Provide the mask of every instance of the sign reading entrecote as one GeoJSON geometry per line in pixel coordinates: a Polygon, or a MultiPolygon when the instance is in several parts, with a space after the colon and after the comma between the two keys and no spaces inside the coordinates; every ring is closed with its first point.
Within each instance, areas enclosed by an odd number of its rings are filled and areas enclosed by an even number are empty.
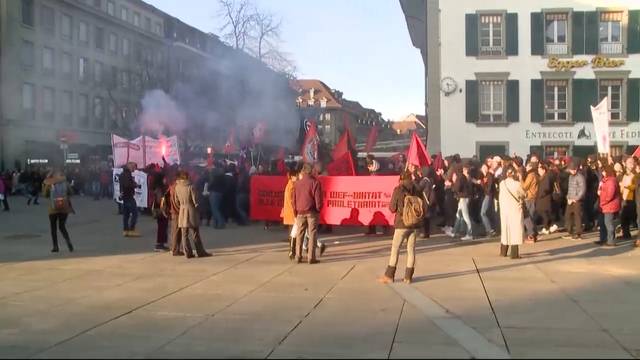
{"type": "MultiPolygon", "coordinates": [[[[586,124],[582,126],[574,128],[554,129],[525,129],[523,138],[526,140],[541,141],[569,141],[582,142],[590,144],[594,144],[596,140],[594,130],[592,124],[586,124]]],[[[622,127],[624,128],[613,128],[609,130],[610,138],[613,141],[633,141],[633,144],[637,143],[637,140],[640,140],[640,128],[622,127]]]]}

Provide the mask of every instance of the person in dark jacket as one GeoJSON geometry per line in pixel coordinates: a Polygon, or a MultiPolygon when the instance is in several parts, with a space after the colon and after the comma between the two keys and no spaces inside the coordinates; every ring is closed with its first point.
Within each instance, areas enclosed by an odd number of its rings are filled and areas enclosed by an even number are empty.
{"type": "Polygon", "coordinates": [[[600,180],[597,173],[597,164],[593,156],[589,156],[583,174],[585,178],[586,186],[586,190],[583,205],[583,215],[584,231],[588,232],[592,230],[596,225],[598,218],[597,210],[598,208],[597,199],[598,201],[597,193],[600,180]]]}
{"type": "Polygon", "coordinates": [[[239,170],[237,180],[236,208],[236,212],[238,215],[239,225],[248,225],[250,221],[249,218],[250,189],[250,177],[248,172],[243,165],[239,170]]]}
{"type": "Polygon", "coordinates": [[[497,184],[495,180],[495,175],[492,168],[485,164],[481,168],[482,177],[481,184],[483,191],[483,198],[480,213],[483,225],[488,236],[495,236],[496,232],[494,227],[496,223],[495,215],[494,199],[496,199],[497,188],[497,184]]]}
{"type": "Polygon", "coordinates": [[[153,189],[152,193],[153,195],[152,216],[156,219],[157,227],[157,232],[156,243],[154,251],[170,251],[166,246],[168,240],[168,231],[169,221],[167,211],[166,205],[168,205],[168,187],[165,181],[165,177],[163,173],[158,173],[154,179],[153,189]]]}
{"type": "Polygon", "coordinates": [[[136,169],[136,164],[130,161],[123,169],[123,171],[120,175],[119,180],[121,197],[123,204],[123,235],[126,237],[139,237],[140,235],[135,229],[138,216],[138,210],[135,198],[135,190],[140,186],[136,183],[132,174],[136,169]]]}
{"type": "Polygon", "coordinates": [[[472,240],[472,222],[469,210],[469,203],[473,190],[473,184],[470,178],[469,171],[470,167],[469,164],[464,164],[460,172],[456,174],[456,180],[453,185],[453,190],[458,200],[458,205],[455,224],[453,230],[447,232],[446,234],[451,237],[455,237],[458,233],[463,231],[466,225],[466,235],[461,238],[461,240],[472,240]]]}
{"type": "Polygon", "coordinates": [[[414,274],[415,258],[415,246],[417,234],[417,228],[421,225],[407,226],[403,220],[404,204],[406,196],[419,196],[418,191],[412,178],[412,174],[407,170],[400,175],[399,184],[394,190],[389,206],[390,211],[395,214],[394,226],[395,228],[392,242],[391,251],[388,265],[383,276],[377,280],[382,283],[393,283],[396,270],[399,254],[400,247],[405,240],[407,241],[407,262],[404,280],[406,283],[410,283],[414,274]]]}
{"type": "Polygon", "coordinates": [[[213,217],[213,227],[216,229],[223,229],[226,225],[226,221],[223,215],[222,209],[223,199],[223,195],[225,191],[225,176],[222,164],[218,163],[216,167],[214,167],[210,173],[210,179],[208,184],[210,207],[213,217]]]}
{"type": "Polygon", "coordinates": [[[67,245],[69,252],[73,252],[74,248],[71,242],[70,237],[66,228],[66,223],[68,215],[73,212],[69,198],[71,192],[70,187],[61,171],[55,171],[44,180],[44,196],[49,199],[48,213],[49,215],[51,235],[53,244],[52,252],[56,253],[59,252],[57,233],[59,228],[67,245]]]}
{"type": "Polygon", "coordinates": [[[554,179],[548,168],[545,164],[540,164],[538,167],[538,174],[540,178],[537,192],[535,210],[537,215],[542,218],[542,228],[539,234],[547,235],[551,233],[551,226],[553,225],[552,206],[552,195],[554,190],[553,181],[554,179]]]}
{"type": "Polygon", "coordinates": [[[304,164],[301,171],[301,178],[295,183],[293,194],[294,213],[298,230],[296,240],[296,258],[298,263],[302,263],[302,255],[304,238],[306,233],[309,242],[307,247],[308,251],[307,260],[309,264],[314,264],[318,262],[315,255],[317,241],[319,214],[323,204],[323,198],[321,184],[312,174],[312,166],[309,164],[304,164]]]}

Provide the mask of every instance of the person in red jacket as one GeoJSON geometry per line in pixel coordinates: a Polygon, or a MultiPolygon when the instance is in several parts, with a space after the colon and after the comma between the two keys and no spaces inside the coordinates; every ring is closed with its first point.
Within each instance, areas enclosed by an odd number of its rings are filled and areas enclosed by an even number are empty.
{"type": "Polygon", "coordinates": [[[621,197],[619,185],[617,181],[614,168],[610,165],[605,165],[602,170],[603,176],[598,188],[599,202],[601,212],[599,220],[600,232],[599,240],[594,243],[607,246],[616,246],[614,219],[615,214],[619,212],[621,208],[621,197]]]}

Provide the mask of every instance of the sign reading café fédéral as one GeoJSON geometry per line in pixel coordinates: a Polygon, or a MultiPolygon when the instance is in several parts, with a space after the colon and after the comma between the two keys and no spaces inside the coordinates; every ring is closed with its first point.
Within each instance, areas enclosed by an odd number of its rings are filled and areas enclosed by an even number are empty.
{"type": "Polygon", "coordinates": [[[623,66],[625,63],[625,59],[613,59],[608,57],[600,56],[595,56],[589,61],[582,59],[572,59],[562,60],[557,57],[552,57],[548,59],[547,67],[556,71],[568,71],[577,68],[585,67],[590,63],[593,69],[608,68],[615,68],[623,66]]]}

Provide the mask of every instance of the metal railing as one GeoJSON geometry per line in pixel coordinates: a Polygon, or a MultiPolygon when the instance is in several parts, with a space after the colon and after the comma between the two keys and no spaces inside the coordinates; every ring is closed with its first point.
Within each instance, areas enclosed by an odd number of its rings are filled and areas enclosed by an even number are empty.
{"type": "Polygon", "coordinates": [[[566,44],[549,43],[545,45],[546,49],[546,54],[551,55],[563,55],[568,53],[568,45],[566,44]]]}
{"type": "Polygon", "coordinates": [[[603,54],[622,54],[623,52],[623,48],[622,43],[618,42],[614,43],[600,43],[600,53],[603,54]]]}

